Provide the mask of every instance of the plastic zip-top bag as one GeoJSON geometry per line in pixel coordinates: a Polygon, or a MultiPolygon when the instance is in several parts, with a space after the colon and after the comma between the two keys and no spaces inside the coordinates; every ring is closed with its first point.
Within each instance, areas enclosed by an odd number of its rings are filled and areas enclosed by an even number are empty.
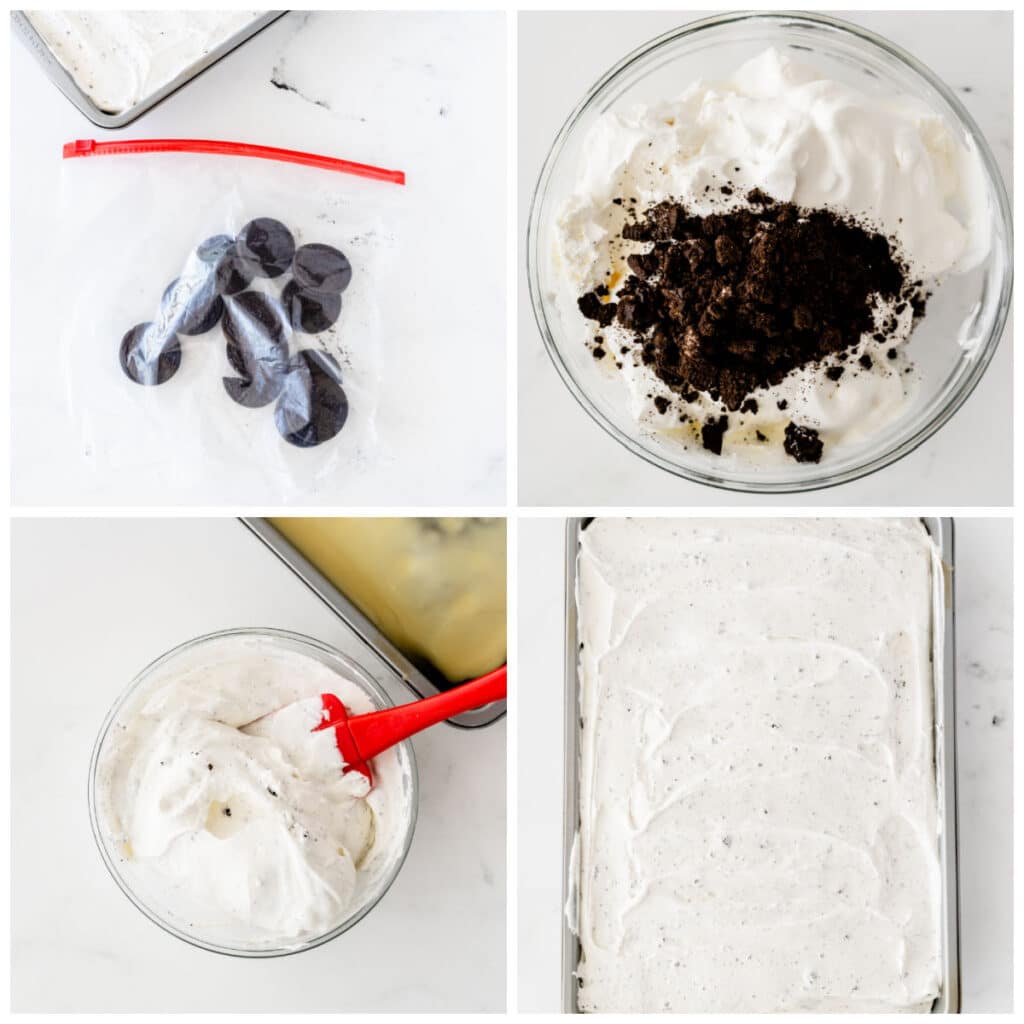
{"type": "Polygon", "coordinates": [[[62,351],[70,408],[84,457],[104,476],[159,471],[170,501],[185,493],[228,502],[255,496],[229,494],[233,467],[245,469],[239,478],[261,481],[258,498],[268,502],[315,495],[340,476],[350,476],[378,458],[375,419],[380,389],[380,304],[394,242],[387,208],[399,200],[404,174],[324,156],[232,142],[177,139],[101,143],[83,140],[65,145],[61,219],[70,286],[61,297],[62,351]]]}

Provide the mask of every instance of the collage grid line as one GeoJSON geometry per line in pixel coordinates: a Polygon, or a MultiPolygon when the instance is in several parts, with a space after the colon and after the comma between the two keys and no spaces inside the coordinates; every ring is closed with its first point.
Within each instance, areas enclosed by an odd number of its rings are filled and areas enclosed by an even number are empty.
{"type": "Polygon", "coordinates": [[[567,1013],[1012,1013],[1019,974],[1015,707],[1021,432],[1013,314],[1017,13],[1004,9],[718,10],[596,2],[436,5],[383,3],[299,11],[9,11],[9,405],[5,636],[9,651],[8,984],[10,1014],[458,1014],[553,1019],[567,1013]]]}

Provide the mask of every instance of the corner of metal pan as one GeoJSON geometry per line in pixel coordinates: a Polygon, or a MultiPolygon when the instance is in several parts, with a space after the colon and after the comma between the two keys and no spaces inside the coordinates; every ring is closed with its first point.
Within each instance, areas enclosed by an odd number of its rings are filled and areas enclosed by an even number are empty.
{"type": "Polygon", "coordinates": [[[287,11],[268,11],[255,18],[248,24],[187,68],[172,80],[134,106],[118,113],[111,113],[101,110],[76,82],[71,74],[55,56],[29,20],[25,11],[12,11],[12,25],[40,63],[46,76],[79,112],[95,126],[106,129],[119,129],[133,122],[284,15],[287,11]]]}
{"type": "MultiPolygon", "coordinates": [[[[239,521],[280,561],[310,589],[388,668],[399,682],[421,699],[442,691],[427,677],[336,587],[291,545],[266,519],[255,517],[240,517],[239,521]]],[[[489,726],[505,716],[508,703],[503,700],[456,716],[446,721],[446,725],[459,729],[474,729],[489,726]]]]}

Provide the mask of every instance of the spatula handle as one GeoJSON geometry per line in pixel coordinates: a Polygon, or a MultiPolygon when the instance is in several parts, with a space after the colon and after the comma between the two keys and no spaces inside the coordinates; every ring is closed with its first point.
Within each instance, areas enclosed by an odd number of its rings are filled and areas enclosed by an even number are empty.
{"type": "Polygon", "coordinates": [[[459,714],[505,698],[507,690],[507,666],[503,665],[490,673],[432,697],[348,719],[347,726],[362,758],[367,761],[404,739],[426,728],[459,714]]]}

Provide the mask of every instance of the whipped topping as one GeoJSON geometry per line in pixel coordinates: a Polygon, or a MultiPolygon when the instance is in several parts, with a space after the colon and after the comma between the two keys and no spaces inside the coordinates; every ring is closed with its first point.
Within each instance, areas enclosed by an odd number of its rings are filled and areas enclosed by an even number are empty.
{"type": "Polygon", "coordinates": [[[376,709],[363,687],[318,661],[266,638],[225,637],[174,657],[121,709],[109,730],[98,761],[96,791],[97,815],[105,844],[129,888],[157,915],[193,937],[235,948],[289,948],[330,931],[377,895],[400,854],[410,815],[409,764],[403,752],[393,748],[373,760],[374,787],[358,772],[345,773],[331,732],[310,733],[319,718],[314,707],[305,723],[286,712],[242,731],[242,727],[285,706],[331,691],[356,715],[376,709]]]}
{"type": "Polygon", "coordinates": [[[25,14],[52,53],[99,109],[109,113],[122,113],[147,98],[263,13],[259,11],[32,11],[25,14]]]}
{"type": "MultiPolygon", "coordinates": [[[[981,263],[990,250],[992,218],[982,163],[973,143],[954,134],[943,118],[911,96],[869,94],[846,83],[829,79],[778,50],[769,48],[723,81],[692,83],[676,100],[602,114],[584,140],[575,190],[559,214],[554,259],[566,293],[556,299],[563,320],[584,337],[593,334],[573,307],[578,296],[610,280],[613,289],[629,272],[625,258],[645,245],[613,245],[631,209],[641,210],[673,198],[699,216],[746,205],[745,194],[754,189],[807,208],[829,208],[893,239],[911,277],[933,285],[942,275],[966,272],[981,263]],[[732,197],[721,195],[723,183],[732,189],[732,197]]],[[[778,385],[753,392],[759,411],[731,416],[722,456],[760,463],[784,462],[780,444],[763,444],[756,434],[777,442],[789,421],[820,430],[827,460],[838,445],[855,445],[898,419],[917,380],[901,351],[913,327],[912,310],[904,307],[896,317],[897,327],[880,345],[867,333],[841,381],[830,380],[819,365],[795,371],[778,385]]],[[[723,408],[706,394],[685,403],[632,354],[620,356],[633,419],[664,437],[700,449],[699,422],[723,408]],[[658,412],[654,399],[674,399],[670,411],[658,412]],[[680,413],[688,416],[690,427],[680,427],[680,413]]],[[[610,352],[620,352],[619,328],[602,329],[610,352]]],[[[880,323],[895,311],[879,302],[875,313],[880,323]]]]}
{"type": "Polygon", "coordinates": [[[934,546],[918,520],[768,520],[596,520],[581,536],[578,583],[580,650],[579,1006],[585,1010],[615,1012],[927,1011],[940,990],[940,880],[934,739],[933,600],[941,573],[934,546]]]}

